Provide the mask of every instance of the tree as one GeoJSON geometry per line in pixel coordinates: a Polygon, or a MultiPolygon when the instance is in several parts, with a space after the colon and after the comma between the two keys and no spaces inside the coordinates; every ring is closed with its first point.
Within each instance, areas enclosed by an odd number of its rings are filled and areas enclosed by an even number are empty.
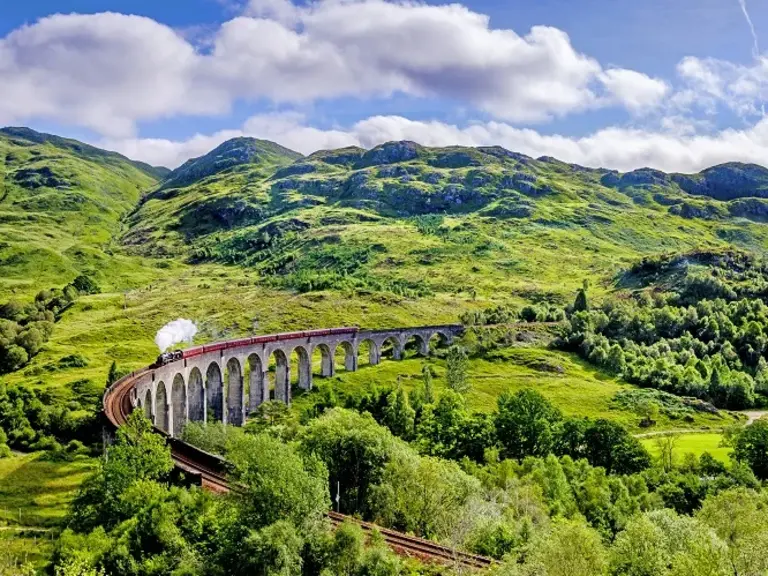
{"type": "Polygon", "coordinates": [[[582,521],[561,519],[553,523],[551,530],[543,537],[535,541],[528,562],[534,570],[529,573],[551,576],[599,576],[605,573],[607,565],[607,555],[598,533],[582,521]]]}
{"type": "Polygon", "coordinates": [[[602,466],[608,473],[631,474],[645,469],[650,466],[650,456],[640,442],[635,438],[620,424],[604,419],[599,419],[590,423],[585,431],[584,437],[586,458],[594,466],[602,466]]]}
{"type": "Polygon", "coordinates": [[[470,385],[467,374],[468,364],[468,360],[466,350],[458,345],[450,346],[446,359],[446,380],[449,388],[461,394],[466,394],[470,389],[470,385]]]}
{"type": "Polygon", "coordinates": [[[555,425],[562,417],[561,413],[537,391],[527,388],[514,393],[506,391],[497,400],[498,407],[495,422],[497,439],[503,448],[504,456],[520,460],[527,456],[545,456],[552,451],[555,441],[555,425]]]}
{"type": "Polygon", "coordinates": [[[734,488],[709,497],[705,501],[696,517],[714,530],[718,536],[728,547],[728,559],[731,568],[730,573],[736,575],[765,574],[768,569],[768,556],[764,553],[768,543],[768,513],[765,508],[763,495],[744,488],[734,488]]]}
{"type": "Polygon", "coordinates": [[[114,359],[110,366],[106,383],[107,387],[108,387],[117,381],[121,377],[115,360],[114,359]]]}
{"type": "Polygon", "coordinates": [[[134,483],[141,481],[156,481],[164,479],[173,467],[170,451],[163,437],[154,433],[152,425],[141,411],[134,411],[129,416],[126,423],[118,429],[114,444],[108,448],[100,463],[99,470],[83,484],[75,499],[73,506],[71,525],[75,526],[82,531],[90,530],[101,524],[108,529],[116,525],[128,515],[122,496],[134,483]]]}
{"type": "Polygon", "coordinates": [[[423,404],[432,404],[435,400],[433,388],[432,368],[427,364],[422,366],[423,396],[423,404]]]}
{"type": "Polygon", "coordinates": [[[617,537],[611,551],[611,574],[617,576],[658,576],[666,573],[670,560],[663,541],[665,535],[645,516],[639,516],[631,521],[627,526],[617,537]]]}
{"type": "Polygon", "coordinates": [[[737,432],[732,440],[734,449],[734,454],[735,459],[748,464],[758,478],[764,480],[768,479],[768,420],[762,419],[761,418],[737,432]]]}
{"type": "Polygon", "coordinates": [[[83,274],[76,277],[71,284],[80,294],[98,294],[101,290],[95,280],[89,276],[83,274]]]}
{"type": "Polygon", "coordinates": [[[246,575],[257,574],[263,576],[289,576],[301,574],[301,568],[302,560],[301,556],[303,541],[295,526],[290,521],[280,520],[258,530],[250,530],[238,551],[237,565],[230,567],[231,573],[246,575]]]}
{"type": "Polygon", "coordinates": [[[444,538],[451,534],[454,524],[459,521],[462,509],[470,497],[480,494],[480,482],[462,471],[456,463],[428,456],[422,457],[409,449],[399,452],[384,468],[380,482],[370,490],[370,507],[374,520],[383,525],[429,538],[444,538]]]}
{"type": "Polygon", "coordinates": [[[659,452],[659,458],[662,468],[665,472],[671,472],[674,467],[674,453],[675,447],[680,438],[680,434],[664,434],[656,436],[654,440],[659,452]]]}
{"type": "Polygon", "coordinates": [[[233,466],[233,478],[245,487],[245,492],[237,495],[244,521],[249,526],[257,528],[268,526],[280,520],[287,520],[298,526],[319,517],[329,508],[328,471],[324,464],[314,456],[300,454],[295,447],[266,434],[253,435],[237,435],[230,440],[227,447],[227,459],[233,466]]]}
{"type": "Polygon", "coordinates": [[[405,392],[401,387],[387,395],[387,404],[384,409],[383,422],[390,430],[393,434],[407,440],[412,437],[414,430],[415,411],[409,406],[408,398],[405,392]]]}
{"type": "Polygon", "coordinates": [[[397,451],[403,449],[402,445],[387,428],[379,425],[369,413],[360,414],[350,410],[335,407],[309,423],[302,431],[300,438],[302,452],[316,456],[328,467],[330,488],[335,495],[338,481],[341,492],[340,511],[350,514],[365,511],[370,486],[378,482],[385,466],[397,451]]]}
{"type": "Polygon", "coordinates": [[[580,288],[577,293],[573,306],[573,311],[576,312],[586,311],[589,310],[589,306],[586,292],[585,288],[580,288]]]}

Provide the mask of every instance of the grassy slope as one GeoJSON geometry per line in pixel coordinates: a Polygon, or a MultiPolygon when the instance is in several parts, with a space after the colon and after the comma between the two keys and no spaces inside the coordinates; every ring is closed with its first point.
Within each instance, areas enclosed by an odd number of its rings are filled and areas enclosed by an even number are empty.
{"type": "MultiPolygon", "coordinates": [[[[674,456],[677,461],[681,460],[684,455],[688,453],[692,453],[698,457],[705,452],[707,452],[716,459],[726,463],[730,462],[731,447],[721,446],[722,438],[722,434],[710,432],[710,433],[684,434],[680,436],[675,445],[674,450],[674,456]]],[[[643,445],[648,449],[652,456],[658,457],[660,450],[655,438],[646,438],[642,440],[643,445]]]]}
{"type": "Polygon", "coordinates": [[[37,141],[0,132],[0,297],[5,298],[9,293],[30,294],[44,287],[63,286],[80,272],[87,271],[95,273],[99,280],[110,286],[113,275],[118,274],[128,277],[141,269],[141,263],[111,253],[110,245],[120,230],[120,218],[136,204],[142,192],[153,186],[157,181],[151,172],[123,157],[89,149],[75,149],[56,142],[37,141]]]}
{"type": "Polygon", "coordinates": [[[31,453],[0,460],[0,543],[5,553],[10,553],[41,566],[53,550],[52,539],[66,514],[70,503],[82,481],[96,468],[93,459],[84,459],[71,462],[51,462],[43,459],[41,453],[31,453]],[[28,532],[18,531],[20,527],[37,529],[28,532]]]}

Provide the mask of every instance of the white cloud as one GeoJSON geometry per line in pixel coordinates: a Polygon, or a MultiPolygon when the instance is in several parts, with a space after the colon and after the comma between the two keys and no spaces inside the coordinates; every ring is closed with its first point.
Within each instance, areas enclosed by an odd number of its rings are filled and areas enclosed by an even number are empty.
{"type": "Polygon", "coordinates": [[[678,74],[685,85],[672,97],[671,104],[690,113],[695,107],[709,115],[717,114],[718,106],[724,106],[743,118],[763,116],[764,95],[768,86],[768,57],[762,55],[752,64],[747,66],[712,58],[685,57],[678,65],[678,74]]]}
{"type": "Polygon", "coordinates": [[[622,103],[629,111],[638,112],[657,107],[663,100],[669,91],[669,85],[662,80],[653,78],[641,73],[626,69],[608,69],[601,75],[600,79],[608,91],[617,102],[622,103]]]}
{"type": "Polygon", "coordinates": [[[14,31],[0,41],[0,124],[36,118],[49,118],[90,128],[103,134],[123,136],[132,132],[136,121],[181,113],[207,114],[226,111],[228,100],[213,92],[196,88],[199,98],[188,98],[195,81],[196,53],[186,41],[172,30],[148,18],[110,13],[92,15],[54,15],[14,31]]]}
{"type": "Polygon", "coordinates": [[[489,18],[459,4],[429,5],[405,1],[365,0],[320,0],[300,7],[285,0],[252,0],[244,14],[225,23],[199,41],[148,18],[111,13],[87,15],[54,15],[14,31],[0,41],[0,123],[14,123],[34,119],[47,119],[87,127],[107,136],[124,138],[134,133],[137,122],[182,115],[224,114],[237,99],[261,99],[294,103],[342,97],[385,97],[394,93],[449,100],[512,122],[537,122],[597,107],[620,105],[634,111],[657,104],[664,93],[664,83],[632,70],[617,69],[604,70],[596,60],[574,49],[567,34],[553,27],[535,26],[524,37],[509,29],[492,29],[489,18]]]}
{"type": "Polygon", "coordinates": [[[182,142],[135,139],[106,141],[96,143],[136,158],[157,164],[176,166],[191,156],[201,155],[228,138],[245,135],[272,140],[305,154],[321,149],[358,145],[368,148],[391,140],[412,140],[428,146],[465,145],[469,146],[498,145],[536,157],[546,155],[586,166],[612,168],[626,171],[647,166],[669,171],[694,172],[719,163],[730,161],[761,163],[768,157],[768,118],[747,130],[727,130],[708,135],[696,134],[697,125],[691,126],[680,120],[668,123],[664,131],[650,131],[610,127],[580,138],[541,134],[535,130],[517,128],[505,122],[474,123],[460,126],[434,121],[416,121],[398,116],[373,116],[344,129],[323,130],[306,125],[300,113],[259,115],[249,119],[240,130],[223,131],[209,136],[200,135],[182,142]]]}

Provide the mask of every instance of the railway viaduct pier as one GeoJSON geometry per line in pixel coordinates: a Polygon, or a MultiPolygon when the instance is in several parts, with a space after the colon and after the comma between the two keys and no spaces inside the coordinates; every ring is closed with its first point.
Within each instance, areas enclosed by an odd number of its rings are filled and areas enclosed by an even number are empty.
{"type": "Polygon", "coordinates": [[[264,402],[273,399],[289,404],[291,400],[291,384],[295,381],[301,389],[311,390],[313,381],[313,355],[320,354],[320,377],[332,377],[335,373],[337,351],[343,351],[345,371],[356,371],[362,350],[367,350],[367,362],[371,365],[378,365],[386,348],[395,360],[401,359],[408,344],[415,345],[420,355],[427,356],[430,352],[430,341],[437,339],[445,346],[464,331],[460,324],[377,330],[364,330],[353,327],[316,330],[251,337],[187,349],[178,359],[163,364],[157,363],[141,373],[134,382],[130,396],[132,406],[141,408],[157,427],[175,437],[179,437],[187,421],[220,421],[239,426],[244,424],[247,416],[264,402]],[[292,365],[296,367],[297,374],[292,378],[292,365]],[[270,372],[270,359],[274,365],[274,372],[270,372]]]}

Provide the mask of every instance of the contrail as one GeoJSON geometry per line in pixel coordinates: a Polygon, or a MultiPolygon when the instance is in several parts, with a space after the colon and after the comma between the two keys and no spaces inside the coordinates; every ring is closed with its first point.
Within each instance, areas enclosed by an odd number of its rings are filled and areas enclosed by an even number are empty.
{"type": "Polygon", "coordinates": [[[738,0],[741,9],[750,29],[753,41],[753,46],[752,51],[754,59],[759,59],[760,56],[759,43],[757,34],[746,5],[746,0],[738,0]]]}

